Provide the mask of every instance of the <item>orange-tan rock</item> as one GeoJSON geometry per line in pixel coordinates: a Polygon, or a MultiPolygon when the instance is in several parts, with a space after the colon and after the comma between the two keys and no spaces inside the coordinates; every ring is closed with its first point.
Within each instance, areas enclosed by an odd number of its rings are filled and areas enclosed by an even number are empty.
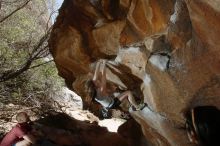
{"type": "Polygon", "coordinates": [[[154,145],[190,146],[189,142],[186,136],[186,131],[183,129],[185,120],[184,113],[192,107],[200,105],[214,105],[220,108],[220,75],[220,43],[218,40],[220,37],[220,2],[216,1],[198,0],[121,0],[117,1],[105,0],[69,0],[64,2],[59,12],[59,15],[53,29],[49,43],[51,52],[53,56],[60,75],[64,78],[69,87],[83,97],[84,108],[89,108],[97,112],[98,105],[91,104],[91,100],[87,99],[84,92],[84,84],[94,70],[97,59],[107,59],[107,77],[109,84],[113,84],[124,90],[132,90],[137,100],[142,100],[149,105],[143,112],[131,112],[131,115],[139,122],[142,127],[145,137],[154,145]]]}

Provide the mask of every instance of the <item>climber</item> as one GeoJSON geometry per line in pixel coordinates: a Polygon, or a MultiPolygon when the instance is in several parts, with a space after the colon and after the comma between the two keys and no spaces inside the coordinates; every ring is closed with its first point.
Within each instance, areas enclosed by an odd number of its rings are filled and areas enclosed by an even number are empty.
{"type": "Polygon", "coordinates": [[[106,60],[102,60],[98,62],[97,63],[93,79],[89,79],[86,83],[86,86],[85,86],[87,94],[94,100],[101,104],[104,108],[111,109],[113,109],[119,107],[119,106],[124,99],[128,99],[128,100],[131,105],[133,110],[142,110],[146,105],[145,103],[141,104],[137,104],[131,92],[132,91],[126,91],[120,94],[115,92],[109,91],[107,87],[106,86],[106,60]],[[101,68],[101,72],[100,70],[101,68]]]}
{"type": "Polygon", "coordinates": [[[220,129],[220,110],[213,106],[199,106],[190,110],[186,115],[186,124],[187,134],[190,142],[191,142],[198,145],[207,146],[219,146],[220,144],[220,140],[219,142],[220,137],[219,133],[220,129]]]}
{"type": "Polygon", "coordinates": [[[10,130],[3,139],[1,143],[0,142],[0,146],[28,146],[35,142],[35,140],[34,136],[30,134],[31,128],[29,116],[25,112],[21,112],[16,115],[17,125],[10,130]]]}

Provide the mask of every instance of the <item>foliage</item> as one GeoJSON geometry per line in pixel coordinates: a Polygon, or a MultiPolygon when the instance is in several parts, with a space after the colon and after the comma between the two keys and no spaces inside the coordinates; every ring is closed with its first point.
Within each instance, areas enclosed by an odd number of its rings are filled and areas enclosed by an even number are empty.
{"type": "MultiPolygon", "coordinates": [[[[21,9],[17,11],[12,15],[0,23],[0,103],[6,104],[11,103],[17,104],[25,106],[34,106],[38,107],[43,108],[43,106],[50,106],[51,102],[54,102],[50,99],[55,96],[59,96],[59,92],[63,85],[63,81],[58,77],[57,72],[55,65],[52,61],[52,58],[49,54],[47,41],[49,37],[51,25],[51,21],[48,21],[50,17],[50,13],[47,5],[46,0],[31,0],[26,6],[21,9]]],[[[0,20],[5,17],[12,12],[25,3],[27,0],[6,0],[2,2],[2,6],[0,12],[0,20]]]]}

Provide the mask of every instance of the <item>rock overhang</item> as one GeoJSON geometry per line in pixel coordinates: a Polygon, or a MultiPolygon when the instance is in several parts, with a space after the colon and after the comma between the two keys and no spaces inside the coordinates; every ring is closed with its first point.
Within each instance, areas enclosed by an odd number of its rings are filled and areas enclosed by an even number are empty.
{"type": "MultiPolygon", "coordinates": [[[[107,69],[107,78],[110,83],[117,85],[124,90],[128,89],[133,91],[137,97],[148,103],[150,112],[151,110],[154,118],[149,118],[143,113],[136,113],[133,115],[136,119],[142,125],[147,138],[151,138],[153,143],[164,143],[161,145],[187,145],[187,139],[184,133],[176,127],[184,125],[184,112],[190,108],[199,105],[214,105],[220,108],[219,91],[220,77],[219,40],[220,28],[218,24],[220,23],[218,2],[179,0],[178,1],[172,0],[167,1],[161,0],[120,0],[114,1],[106,0],[94,1],[66,0],[62,6],[54,26],[49,43],[51,52],[53,56],[60,75],[65,79],[69,87],[84,98],[84,82],[89,78],[88,74],[94,70],[93,64],[100,59],[107,59],[111,64],[107,69]],[[152,133],[149,127],[154,129],[152,133]]],[[[92,106],[92,110],[98,109],[95,106],[91,105],[87,99],[83,98],[84,107],[92,106]]]]}

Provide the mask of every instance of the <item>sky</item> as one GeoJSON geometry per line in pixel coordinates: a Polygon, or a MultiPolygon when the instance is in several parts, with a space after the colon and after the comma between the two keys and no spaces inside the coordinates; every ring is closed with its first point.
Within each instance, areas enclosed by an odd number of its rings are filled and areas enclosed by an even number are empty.
{"type": "Polygon", "coordinates": [[[56,0],[56,8],[59,9],[63,2],[63,0],[56,0]]]}
{"type": "MultiPolygon", "coordinates": [[[[58,10],[61,6],[63,2],[63,0],[55,0],[55,8],[54,6],[55,10],[58,10]]],[[[58,14],[59,13],[54,13],[56,14],[52,15],[52,23],[54,23],[56,18],[58,14]]]]}

